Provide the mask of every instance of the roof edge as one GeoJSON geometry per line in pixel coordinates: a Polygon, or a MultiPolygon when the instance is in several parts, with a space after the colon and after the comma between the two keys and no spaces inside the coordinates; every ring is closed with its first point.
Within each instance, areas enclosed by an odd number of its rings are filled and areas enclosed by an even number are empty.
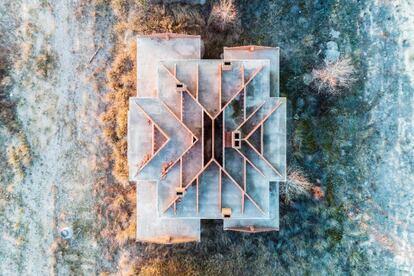
{"type": "Polygon", "coordinates": [[[172,38],[201,38],[201,36],[199,35],[180,34],[174,33],[155,33],[153,34],[143,34],[137,35],[137,38],[157,38],[164,39],[168,40],[172,38]]]}
{"type": "Polygon", "coordinates": [[[276,49],[278,50],[281,48],[277,47],[264,46],[258,45],[246,45],[244,46],[227,47],[223,47],[224,50],[247,50],[251,51],[262,50],[276,49]]]}
{"type": "Polygon", "coordinates": [[[159,236],[161,237],[146,238],[142,238],[136,237],[136,242],[148,243],[165,244],[179,244],[195,242],[200,242],[200,237],[175,237],[163,236],[159,236]]]}

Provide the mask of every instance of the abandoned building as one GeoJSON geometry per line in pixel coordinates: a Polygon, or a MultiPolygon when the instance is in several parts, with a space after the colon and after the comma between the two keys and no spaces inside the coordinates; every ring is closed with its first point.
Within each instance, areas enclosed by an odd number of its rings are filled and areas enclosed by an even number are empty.
{"type": "Polygon", "coordinates": [[[136,182],[137,194],[137,230],[136,237],[138,241],[172,244],[200,240],[200,220],[205,219],[223,219],[224,230],[248,232],[275,231],[279,229],[279,182],[286,180],[286,98],[279,98],[279,48],[248,46],[225,48],[223,59],[213,60],[201,59],[202,44],[199,36],[172,34],[156,34],[137,37],[137,95],[129,99],[128,128],[128,163],[130,181],[136,182]]]}

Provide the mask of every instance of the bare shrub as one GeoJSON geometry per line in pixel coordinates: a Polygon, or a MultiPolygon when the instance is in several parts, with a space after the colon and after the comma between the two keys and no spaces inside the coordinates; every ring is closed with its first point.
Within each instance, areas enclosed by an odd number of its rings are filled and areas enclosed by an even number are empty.
{"type": "Polygon", "coordinates": [[[325,62],[323,67],[319,69],[313,69],[312,74],[313,80],[319,92],[325,92],[329,94],[339,94],[341,88],[349,88],[355,80],[353,77],[355,70],[350,58],[344,58],[334,62],[325,62]]]}
{"type": "Polygon", "coordinates": [[[210,16],[208,20],[208,25],[215,29],[215,30],[223,32],[231,28],[235,23],[237,19],[237,11],[234,4],[233,0],[219,0],[219,2],[213,6],[210,16]]]}
{"type": "Polygon", "coordinates": [[[35,59],[35,63],[36,69],[35,71],[36,75],[42,78],[46,79],[50,74],[54,68],[55,66],[55,58],[53,54],[50,50],[46,49],[44,49],[35,59]]]}
{"type": "Polygon", "coordinates": [[[18,181],[22,180],[23,179],[25,175],[25,171],[29,166],[31,162],[32,158],[30,148],[27,142],[24,138],[24,137],[19,138],[22,140],[18,145],[9,145],[7,149],[7,159],[8,163],[12,168],[16,176],[18,181]]]}
{"type": "Polygon", "coordinates": [[[312,195],[315,199],[319,200],[323,198],[324,194],[321,188],[310,182],[302,170],[296,167],[288,169],[288,176],[286,182],[281,182],[280,191],[286,202],[289,203],[293,197],[301,195],[312,195]]]}

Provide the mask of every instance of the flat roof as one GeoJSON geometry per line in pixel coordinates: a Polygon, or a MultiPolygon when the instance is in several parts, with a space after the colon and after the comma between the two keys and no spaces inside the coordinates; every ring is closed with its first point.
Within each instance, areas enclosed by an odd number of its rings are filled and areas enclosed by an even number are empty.
{"type": "Polygon", "coordinates": [[[286,180],[286,99],[277,97],[278,73],[279,50],[275,48],[259,47],[255,49],[251,46],[225,49],[225,60],[201,60],[199,55],[201,42],[198,36],[176,36],[159,34],[154,36],[138,36],[138,76],[137,97],[130,98],[130,108],[128,116],[128,158],[130,181],[137,181],[138,220],[137,239],[144,241],[160,241],[164,243],[199,240],[200,219],[224,219],[224,228],[228,230],[255,232],[277,230],[279,226],[278,182],[286,180]],[[146,223],[141,228],[140,221],[146,223]]]}

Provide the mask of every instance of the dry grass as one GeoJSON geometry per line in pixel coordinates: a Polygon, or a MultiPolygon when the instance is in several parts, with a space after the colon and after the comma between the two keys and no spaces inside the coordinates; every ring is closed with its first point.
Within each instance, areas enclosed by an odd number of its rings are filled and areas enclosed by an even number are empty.
{"type": "Polygon", "coordinates": [[[233,0],[221,0],[213,6],[210,16],[208,20],[208,25],[214,29],[218,31],[223,32],[228,30],[232,28],[232,26],[236,23],[237,17],[237,10],[235,7],[233,0]]]}
{"type": "Polygon", "coordinates": [[[112,159],[114,163],[113,168],[113,174],[118,181],[126,185],[128,181],[127,150],[127,120],[129,97],[135,95],[136,85],[136,67],[135,63],[136,55],[136,47],[133,42],[126,47],[122,47],[116,50],[115,56],[111,70],[107,73],[108,85],[110,91],[106,96],[106,100],[108,104],[106,112],[102,114],[101,119],[105,126],[103,133],[112,149],[112,159]]]}
{"type": "Polygon", "coordinates": [[[164,261],[157,259],[152,261],[141,268],[138,275],[141,276],[153,276],[174,275],[199,275],[200,273],[194,269],[192,267],[182,263],[175,258],[171,260],[164,261]]]}
{"type": "Polygon", "coordinates": [[[174,6],[174,8],[162,5],[150,5],[143,7],[134,9],[130,11],[130,15],[124,20],[119,22],[115,27],[117,33],[121,35],[126,33],[145,34],[170,32],[174,33],[197,34],[202,33],[205,25],[205,20],[199,11],[189,6],[174,6]]]}
{"type": "Polygon", "coordinates": [[[350,58],[344,58],[332,63],[326,62],[322,68],[313,70],[312,74],[314,82],[319,92],[325,92],[329,94],[340,94],[342,88],[348,88],[355,82],[355,78],[352,77],[355,72],[355,70],[350,58]]]}
{"type": "Polygon", "coordinates": [[[101,235],[107,244],[106,248],[107,250],[106,255],[110,260],[119,248],[125,245],[129,242],[135,242],[136,222],[136,199],[135,186],[125,187],[118,183],[111,185],[107,185],[105,180],[96,184],[95,189],[103,198],[101,204],[96,206],[96,211],[100,220],[105,222],[105,227],[101,230],[101,235]]]}

